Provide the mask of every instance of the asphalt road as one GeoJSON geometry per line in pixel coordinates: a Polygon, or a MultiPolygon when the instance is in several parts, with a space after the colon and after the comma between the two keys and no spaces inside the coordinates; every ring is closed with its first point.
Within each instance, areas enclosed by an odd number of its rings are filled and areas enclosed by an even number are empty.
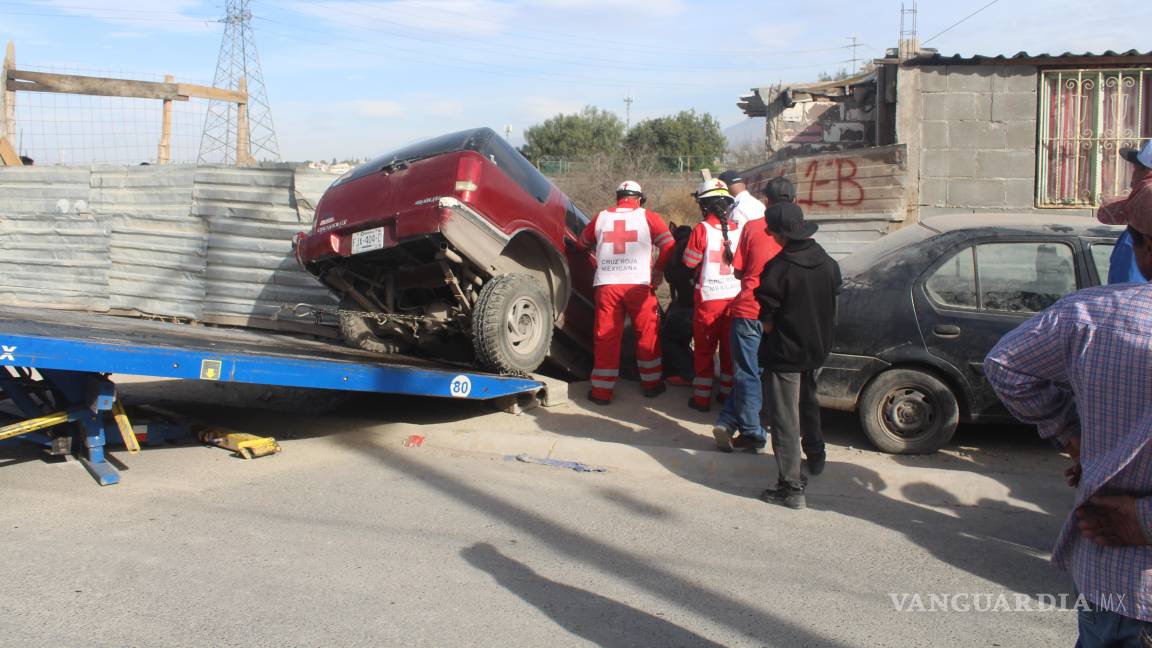
{"type": "Polygon", "coordinates": [[[898,611],[895,602],[937,596],[1057,595],[1070,593],[1070,582],[1047,562],[1047,552],[1073,497],[1060,478],[1064,462],[1025,428],[963,429],[948,451],[929,457],[892,457],[869,451],[851,417],[829,417],[829,468],[809,486],[809,510],[797,512],[762,504],[755,496],[776,478],[771,458],[711,452],[707,416],[686,408],[687,392],[676,391],[652,402],[639,398],[628,384],[616,405],[603,409],[580,402],[514,417],[465,403],[405,398],[336,398],[268,390],[226,390],[211,385],[167,382],[130,384],[124,390],[137,403],[164,399],[209,421],[280,438],[284,453],[245,463],[218,449],[181,444],[118,457],[126,466],[120,485],[100,489],[76,462],[52,464],[24,446],[0,445],[0,533],[6,553],[0,565],[0,643],[13,646],[885,646],[1071,646],[1076,639],[1073,611],[898,611]],[[505,459],[521,452],[608,467],[608,473],[582,473],[505,459]],[[427,438],[424,447],[403,447],[411,434],[427,438]]]}

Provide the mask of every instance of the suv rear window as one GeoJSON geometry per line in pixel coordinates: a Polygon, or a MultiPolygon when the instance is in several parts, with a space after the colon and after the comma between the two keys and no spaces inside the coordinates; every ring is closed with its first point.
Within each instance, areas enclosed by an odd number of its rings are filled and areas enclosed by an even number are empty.
{"type": "Polygon", "coordinates": [[[541,203],[545,203],[552,189],[552,183],[524,156],[501,137],[496,136],[489,139],[487,145],[481,152],[531,196],[541,203]]]}
{"type": "Polygon", "coordinates": [[[380,156],[358,167],[335,182],[333,186],[354,180],[378,171],[394,163],[418,160],[460,151],[475,151],[486,157],[540,203],[545,203],[553,186],[523,155],[489,128],[479,128],[452,133],[416,143],[380,156]]]}
{"type": "Polygon", "coordinates": [[[382,155],[356,168],[336,183],[348,182],[378,171],[395,162],[410,161],[432,157],[451,152],[470,150],[489,155],[484,149],[495,133],[489,127],[456,132],[425,140],[382,155]]]}

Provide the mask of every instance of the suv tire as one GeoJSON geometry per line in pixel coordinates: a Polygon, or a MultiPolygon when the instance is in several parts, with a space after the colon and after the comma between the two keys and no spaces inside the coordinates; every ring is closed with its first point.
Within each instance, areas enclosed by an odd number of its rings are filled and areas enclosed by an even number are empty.
{"type": "Polygon", "coordinates": [[[950,441],[958,425],[958,403],[951,389],[936,377],[926,372],[909,369],[896,369],[883,372],[872,380],[864,390],[858,408],[860,422],[870,441],[882,451],[895,454],[932,454],[950,441]]]}
{"type": "Polygon", "coordinates": [[[473,343],[478,361],[486,369],[503,373],[533,372],[542,364],[548,354],[553,333],[552,303],[545,290],[532,277],[521,274],[506,274],[494,278],[484,285],[480,292],[472,314],[473,343]]]}
{"type": "Polygon", "coordinates": [[[353,314],[346,311],[359,311],[363,308],[350,298],[344,296],[339,305],[339,323],[341,333],[347,345],[374,353],[391,355],[402,354],[409,350],[409,345],[400,340],[378,337],[371,326],[368,318],[353,314]]]}

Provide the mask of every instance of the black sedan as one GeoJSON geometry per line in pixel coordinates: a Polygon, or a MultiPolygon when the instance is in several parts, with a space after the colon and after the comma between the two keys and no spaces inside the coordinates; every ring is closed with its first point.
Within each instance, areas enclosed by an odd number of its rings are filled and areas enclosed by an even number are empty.
{"type": "Polygon", "coordinates": [[[835,347],[819,378],[820,401],[825,408],[858,412],[864,432],[877,447],[889,453],[932,453],[951,440],[958,422],[1012,421],[982,374],[983,359],[1000,337],[1068,293],[1106,281],[1109,255],[1121,228],[1102,226],[1091,218],[1037,215],[963,215],[933,217],[885,236],[841,261],[845,287],[839,299],[835,347]]]}

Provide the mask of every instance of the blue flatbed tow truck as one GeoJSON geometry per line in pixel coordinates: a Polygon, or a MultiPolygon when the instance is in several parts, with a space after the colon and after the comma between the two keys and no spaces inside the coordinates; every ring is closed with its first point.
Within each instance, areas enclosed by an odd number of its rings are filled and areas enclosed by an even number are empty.
{"type": "Polygon", "coordinates": [[[108,433],[118,431],[130,452],[139,448],[109,376],[113,374],[479,400],[517,403],[544,397],[544,383],[530,378],[501,376],[406,356],[380,356],[309,337],[262,331],[154,321],[84,312],[0,306],[0,415],[0,440],[20,437],[49,446],[56,455],[74,452],[102,486],[119,482],[119,476],[105,455],[108,433]]]}

